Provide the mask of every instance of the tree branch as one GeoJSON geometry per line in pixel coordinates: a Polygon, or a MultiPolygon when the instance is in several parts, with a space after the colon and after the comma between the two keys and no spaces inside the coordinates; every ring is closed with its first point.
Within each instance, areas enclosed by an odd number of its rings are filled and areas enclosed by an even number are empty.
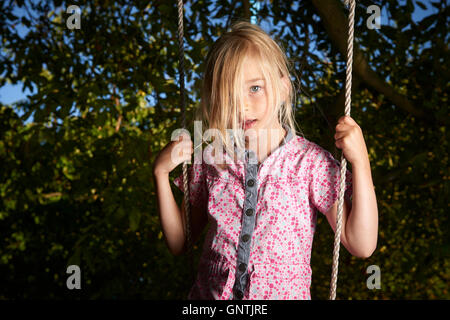
{"type": "MultiPolygon", "coordinates": [[[[433,116],[416,107],[407,97],[395,91],[395,89],[378,76],[370,67],[364,57],[363,53],[354,45],[353,62],[353,69],[360,79],[379,92],[383,94],[393,103],[400,108],[417,117],[426,119],[430,121],[435,121],[433,116]]],[[[347,18],[344,13],[340,2],[336,0],[311,0],[322,19],[323,24],[333,42],[341,53],[346,57],[347,45],[347,18]]]]}
{"type": "Polygon", "coordinates": [[[250,3],[249,0],[243,0],[243,4],[244,18],[248,19],[249,21],[251,17],[250,7],[250,3]]]}

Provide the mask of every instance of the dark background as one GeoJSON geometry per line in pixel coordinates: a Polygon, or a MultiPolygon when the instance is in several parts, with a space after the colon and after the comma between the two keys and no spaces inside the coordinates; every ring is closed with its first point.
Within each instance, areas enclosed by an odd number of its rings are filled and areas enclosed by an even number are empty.
{"type": "MultiPolygon", "coordinates": [[[[160,149],[169,142],[171,132],[181,126],[179,95],[176,1],[16,1],[2,1],[0,13],[0,190],[0,299],[98,299],[185,299],[190,286],[186,257],[172,257],[165,246],[157,213],[151,165],[160,149]],[[72,264],[80,265],[82,279],[81,290],[68,290],[66,268],[72,264]],[[71,14],[65,11],[73,3],[81,9],[81,28],[70,30],[65,23],[71,14]],[[24,90],[17,100],[5,102],[17,86],[24,90]]],[[[366,260],[353,257],[341,247],[337,299],[448,299],[449,268],[448,101],[448,25],[449,9],[446,1],[404,1],[373,0],[357,2],[355,27],[354,80],[351,115],[362,128],[369,154],[379,211],[379,234],[377,251],[366,260]],[[368,290],[366,268],[375,264],[381,269],[381,290],[368,290]],[[381,29],[369,29],[367,7],[374,4],[381,8],[381,29]]],[[[236,19],[245,18],[261,25],[286,51],[301,84],[297,91],[296,120],[306,138],[319,144],[341,159],[333,138],[336,121],[343,113],[347,10],[339,0],[287,1],[205,1],[186,1],[185,21],[186,79],[189,89],[187,112],[189,122],[199,101],[199,91],[206,53],[214,41],[236,19]]],[[[320,213],[311,262],[313,271],[311,294],[313,299],[327,299],[331,272],[333,232],[320,213]]],[[[173,185],[175,197],[181,203],[182,193],[173,185]]],[[[181,173],[181,165],[171,175],[171,179],[181,173]]],[[[198,259],[202,241],[194,249],[198,259]]]]}

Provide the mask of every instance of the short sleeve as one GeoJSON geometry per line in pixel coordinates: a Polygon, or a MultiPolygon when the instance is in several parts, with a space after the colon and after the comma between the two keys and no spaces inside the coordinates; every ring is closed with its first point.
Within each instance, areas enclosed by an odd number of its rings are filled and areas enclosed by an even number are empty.
{"type": "MultiPolygon", "coordinates": [[[[208,193],[206,186],[205,172],[204,163],[198,164],[194,163],[194,164],[188,166],[188,176],[190,195],[189,193],[189,198],[191,206],[197,208],[206,210],[207,206],[208,193]]],[[[183,178],[183,172],[179,176],[174,179],[174,184],[184,193],[183,178]]]]}
{"type": "MultiPolygon", "coordinates": [[[[312,156],[311,154],[312,160],[310,168],[310,185],[309,189],[310,195],[309,194],[310,200],[317,209],[324,214],[329,210],[338,199],[339,193],[340,171],[340,162],[333,157],[331,153],[317,145],[313,149],[312,156]]],[[[347,165],[345,184],[346,185],[345,190],[344,197],[352,201],[353,188],[352,185],[352,174],[347,165]]]]}

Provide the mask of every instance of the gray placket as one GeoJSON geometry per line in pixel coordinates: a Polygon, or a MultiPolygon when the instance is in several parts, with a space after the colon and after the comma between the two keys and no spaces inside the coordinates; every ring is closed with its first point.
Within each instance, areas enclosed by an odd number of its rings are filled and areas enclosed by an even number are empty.
{"type": "Polygon", "coordinates": [[[233,289],[233,295],[234,299],[242,299],[248,278],[248,274],[247,270],[249,257],[250,256],[251,240],[255,224],[255,217],[257,201],[257,192],[258,188],[257,186],[258,162],[256,158],[256,154],[250,150],[246,150],[245,153],[246,166],[245,183],[245,189],[244,212],[242,220],[242,226],[239,238],[235,279],[235,283],[233,289]]]}
{"type": "MultiPolygon", "coordinates": [[[[257,207],[258,191],[257,178],[259,166],[256,154],[251,150],[245,150],[245,171],[245,196],[242,221],[242,226],[239,238],[236,269],[235,276],[235,281],[231,298],[234,299],[242,299],[245,291],[248,280],[248,263],[250,255],[251,241],[255,225],[256,205],[257,207]]],[[[282,146],[293,137],[293,135],[289,127],[283,124],[283,126],[286,130],[287,134],[283,141],[282,146]]]]}

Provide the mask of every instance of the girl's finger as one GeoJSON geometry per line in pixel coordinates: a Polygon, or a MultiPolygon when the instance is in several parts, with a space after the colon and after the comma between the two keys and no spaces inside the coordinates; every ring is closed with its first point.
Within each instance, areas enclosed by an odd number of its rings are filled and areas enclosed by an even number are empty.
{"type": "Polygon", "coordinates": [[[187,156],[185,155],[190,156],[193,152],[193,148],[190,146],[183,146],[180,150],[179,156],[182,157],[187,156]]]}
{"type": "Polygon", "coordinates": [[[336,140],[335,144],[337,148],[342,149],[343,143],[343,139],[339,139],[337,140],[336,140]]]}
{"type": "Polygon", "coordinates": [[[348,125],[344,124],[338,124],[336,127],[336,131],[346,131],[348,129],[348,125]]]}
{"type": "Polygon", "coordinates": [[[345,116],[344,122],[350,125],[354,125],[357,124],[355,120],[350,116],[345,116]]]}
{"type": "Polygon", "coordinates": [[[334,137],[336,140],[339,139],[343,138],[346,134],[345,132],[339,131],[341,132],[337,132],[334,136],[334,137]]]}
{"type": "Polygon", "coordinates": [[[341,116],[338,121],[338,123],[356,124],[354,123],[356,123],[353,118],[350,117],[352,116],[341,116]]]}
{"type": "Polygon", "coordinates": [[[338,124],[343,123],[344,123],[345,117],[346,116],[341,116],[338,120],[338,124]]]}
{"type": "Polygon", "coordinates": [[[187,141],[191,141],[190,136],[185,133],[181,133],[176,139],[175,141],[179,143],[187,141]]]}
{"type": "Polygon", "coordinates": [[[189,143],[192,143],[192,140],[188,138],[184,137],[183,138],[183,139],[177,142],[183,144],[189,143]]]}
{"type": "Polygon", "coordinates": [[[179,141],[178,144],[183,147],[188,146],[192,146],[193,144],[194,143],[190,140],[181,140],[183,141],[179,141]]]}
{"type": "Polygon", "coordinates": [[[340,144],[339,140],[336,140],[335,142],[335,146],[340,149],[340,144]]]}

